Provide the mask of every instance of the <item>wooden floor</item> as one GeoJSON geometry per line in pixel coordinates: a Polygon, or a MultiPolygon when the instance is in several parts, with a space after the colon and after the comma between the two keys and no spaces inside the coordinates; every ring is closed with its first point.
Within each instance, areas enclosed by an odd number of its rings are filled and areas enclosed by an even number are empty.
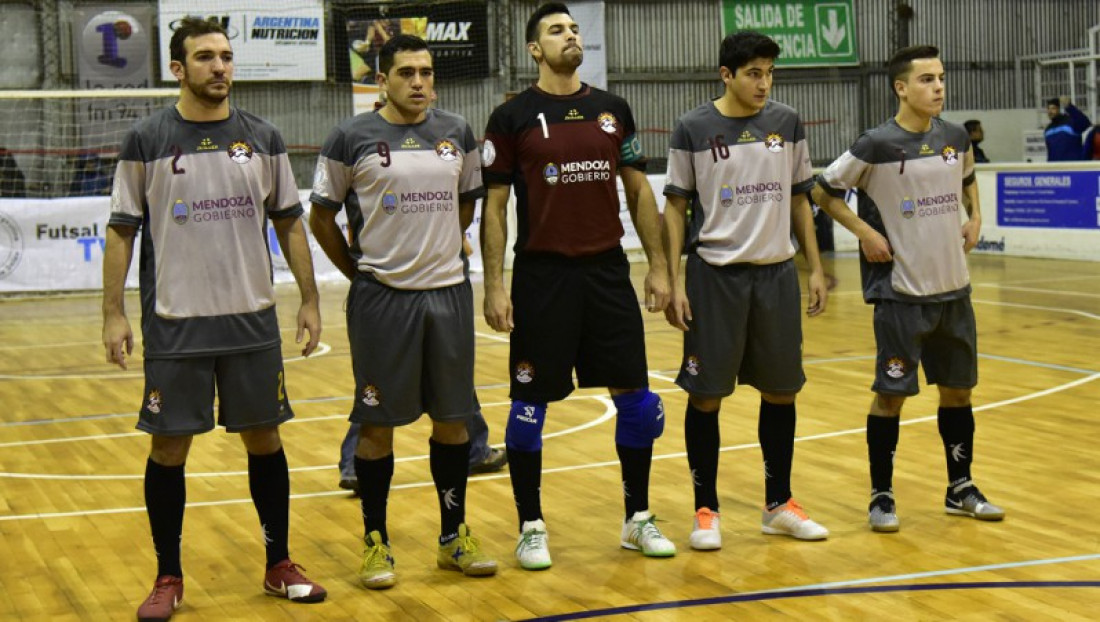
{"type": "MultiPolygon", "coordinates": [[[[935,421],[935,391],[926,390],[907,404],[896,462],[896,491],[903,530],[896,534],[872,534],[865,525],[869,485],[863,429],[872,375],[871,313],[860,299],[855,258],[838,257],[830,268],[840,279],[824,316],[804,321],[807,385],[800,398],[794,477],[795,496],[832,534],[826,542],[805,543],[758,532],[763,486],[755,431],[758,395],[744,388],[724,404],[719,488],[723,514],[724,549],[693,553],[687,546],[693,509],[680,424],[686,397],[672,382],[680,358],[680,335],[655,314],[646,317],[652,387],[664,396],[669,426],[655,448],[651,504],[681,552],[673,559],[647,559],[618,547],[622,508],[608,402],[599,391],[585,391],[551,407],[546,430],[543,494],[554,559],[553,569],[537,573],[518,570],[512,559],[516,522],[507,474],[475,478],[469,486],[468,521],[503,567],[497,578],[472,579],[434,568],[438,513],[426,458],[428,426],[422,421],[399,432],[389,521],[400,583],[388,592],[367,592],[356,583],[362,525],[357,501],[336,489],[336,461],[353,387],[342,310],[343,286],[324,288],[325,351],[307,360],[294,359],[293,332],[285,330],[288,386],[297,417],[282,430],[292,470],[292,556],[331,593],[323,605],[296,605],[262,595],[262,535],[249,499],[245,457],[238,439],[218,431],[196,440],[188,465],[188,501],[183,546],[187,599],[176,620],[509,620],[548,616],[647,620],[721,620],[792,616],[814,619],[988,620],[1095,619],[1100,601],[1100,509],[1100,271],[1096,264],[976,255],[971,258],[981,357],[975,474],[985,493],[1009,513],[1002,524],[943,515],[944,459],[935,421]]],[[[98,296],[0,301],[0,620],[130,620],[156,573],[140,481],[149,440],[133,429],[142,383],[139,373],[114,371],[103,362],[98,296]]],[[[476,379],[494,444],[502,442],[507,405],[507,342],[479,320],[476,379]]],[[[280,290],[282,326],[290,327],[296,293],[280,290]]],[[[128,300],[137,329],[137,297],[128,300]]]]}

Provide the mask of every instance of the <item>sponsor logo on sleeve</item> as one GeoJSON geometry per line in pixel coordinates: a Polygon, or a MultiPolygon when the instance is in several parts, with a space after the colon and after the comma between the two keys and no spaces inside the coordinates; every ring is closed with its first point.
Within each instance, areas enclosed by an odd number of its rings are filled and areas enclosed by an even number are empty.
{"type": "Polygon", "coordinates": [[[485,166],[490,166],[494,163],[496,156],[496,151],[495,146],[491,140],[487,139],[483,142],[482,153],[483,161],[485,166]]]}

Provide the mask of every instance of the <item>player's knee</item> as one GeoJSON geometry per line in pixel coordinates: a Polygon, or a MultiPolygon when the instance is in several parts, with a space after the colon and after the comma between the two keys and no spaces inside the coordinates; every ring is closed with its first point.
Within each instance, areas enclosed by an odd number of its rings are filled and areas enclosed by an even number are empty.
{"type": "Polygon", "coordinates": [[[945,407],[964,407],[971,405],[971,389],[965,388],[953,388],[941,386],[939,390],[940,396],[940,406],[945,407]]]}
{"type": "Polygon", "coordinates": [[[612,397],[618,412],[616,423],[616,443],[630,448],[647,448],[652,446],[654,440],[662,435],[665,423],[665,417],[663,403],[659,396],[647,389],[612,397]]]}
{"type": "Polygon", "coordinates": [[[542,431],[544,424],[547,407],[546,403],[531,403],[518,400],[513,400],[506,428],[505,444],[508,448],[521,451],[533,452],[542,450],[542,431]]]}

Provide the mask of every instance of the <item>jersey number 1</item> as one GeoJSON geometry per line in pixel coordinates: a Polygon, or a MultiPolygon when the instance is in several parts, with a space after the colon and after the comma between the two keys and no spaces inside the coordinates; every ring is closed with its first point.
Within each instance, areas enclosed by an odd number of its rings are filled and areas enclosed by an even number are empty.
{"type": "Polygon", "coordinates": [[[542,132],[544,139],[548,139],[549,137],[548,127],[544,113],[540,112],[537,116],[538,120],[540,121],[542,132]]]}

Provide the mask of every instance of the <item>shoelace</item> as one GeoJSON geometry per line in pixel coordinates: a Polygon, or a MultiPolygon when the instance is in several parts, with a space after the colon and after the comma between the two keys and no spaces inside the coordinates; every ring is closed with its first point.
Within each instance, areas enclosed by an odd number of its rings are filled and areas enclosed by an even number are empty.
{"type": "Polygon", "coordinates": [[[284,567],[292,580],[293,581],[285,582],[290,585],[297,584],[310,583],[308,579],[305,578],[301,571],[305,571],[305,568],[293,562],[291,562],[284,567]]]}
{"type": "Polygon", "coordinates": [[[392,565],[393,561],[383,545],[373,545],[368,547],[368,551],[363,564],[364,568],[376,568],[382,566],[392,565]]]}
{"type": "Polygon", "coordinates": [[[635,528],[638,541],[657,539],[662,539],[663,536],[655,524],[656,518],[655,516],[651,516],[640,525],[635,524],[635,528]]]}
{"type": "Polygon", "coordinates": [[[700,530],[709,530],[713,528],[713,520],[718,517],[718,513],[711,511],[704,511],[700,510],[696,515],[700,530]]]}
{"type": "Polygon", "coordinates": [[[458,548],[462,551],[464,555],[468,555],[473,557],[477,556],[480,550],[480,542],[474,537],[469,535],[463,538],[459,538],[458,548]]]}
{"type": "Polygon", "coordinates": [[[808,520],[808,516],[798,502],[792,499],[788,501],[785,509],[793,514],[802,520],[808,520]]]}
{"type": "Polygon", "coordinates": [[[541,548],[546,548],[546,539],[547,533],[539,530],[530,530],[523,533],[521,542],[519,546],[520,549],[541,548]]]}
{"type": "Polygon", "coordinates": [[[150,604],[157,604],[161,599],[166,597],[176,583],[177,582],[169,578],[170,579],[158,579],[155,584],[153,592],[149,599],[150,604]]]}

